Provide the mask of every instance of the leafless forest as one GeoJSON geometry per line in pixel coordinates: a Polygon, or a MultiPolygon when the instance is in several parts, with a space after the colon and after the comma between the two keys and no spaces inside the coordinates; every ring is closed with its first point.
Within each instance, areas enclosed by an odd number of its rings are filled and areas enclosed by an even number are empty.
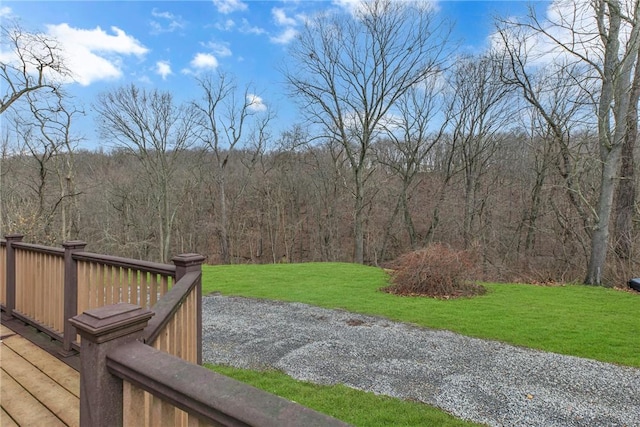
{"type": "Polygon", "coordinates": [[[483,279],[513,281],[574,281],[618,286],[640,272],[640,205],[637,201],[638,183],[637,108],[640,88],[638,3],[603,0],[576,3],[554,23],[533,15],[523,22],[496,21],[495,47],[482,55],[460,56],[448,35],[448,23],[439,21],[435,13],[414,3],[379,1],[367,2],[355,17],[320,15],[301,32],[282,71],[292,103],[296,103],[304,119],[277,135],[272,129],[276,119],[270,111],[253,108],[249,89],[224,72],[194,78],[200,97],[180,104],[171,93],[131,86],[116,87],[100,95],[92,104],[97,128],[108,149],[84,151],[72,123],[81,112],[63,90],[73,71],[65,69],[54,41],[14,26],[3,28],[3,41],[20,59],[3,64],[1,199],[1,233],[21,232],[30,241],[50,245],[73,239],[85,240],[92,251],[166,262],[177,253],[196,252],[206,255],[209,263],[258,263],[324,261],[351,261],[379,265],[404,253],[437,242],[474,251],[481,261],[483,279]],[[544,50],[531,42],[545,39],[544,50]],[[575,37],[561,38],[562,31],[575,37]]]}

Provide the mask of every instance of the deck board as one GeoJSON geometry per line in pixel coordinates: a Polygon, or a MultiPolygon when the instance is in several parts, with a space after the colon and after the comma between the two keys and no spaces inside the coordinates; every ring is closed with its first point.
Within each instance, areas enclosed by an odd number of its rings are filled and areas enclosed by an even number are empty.
{"type": "Polygon", "coordinates": [[[0,408],[0,426],[5,427],[17,427],[18,425],[9,415],[3,408],[0,408]]]}
{"type": "Polygon", "coordinates": [[[79,398],[79,373],[73,369],[48,353],[39,349],[30,342],[18,335],[14,335],[3,340],[4,344],[16,353],[19,354],[30,363],[37,368],[54,381],[75,396],[79,398]],[[41,351],[35,351],[36,349],[41,351]]]}
{"type": "MultiPolygon", "coordinates": [[[[53,427],[60,426],[65,426],[65,424],[44,406],[10,376],[6,372],[3,367],[0,371],[0,381],[3,383],[0,391],[0,398],[2,402],[2,407],[18,425],[23,427],[40,426],[49,426],[53,427]]],[[[4,347],[2,354],[4,360],[4,347]]]]}
{"type": "Polygon", "coordinates": [[[47,352],[1,324],[0,329],[2,336],[0,347],[1,381],[2,383],[0,401],[2,410],[0,414],[0,423],[3,427],[12,425],[27,426],[79,426],[79,373],[47,352]]]}

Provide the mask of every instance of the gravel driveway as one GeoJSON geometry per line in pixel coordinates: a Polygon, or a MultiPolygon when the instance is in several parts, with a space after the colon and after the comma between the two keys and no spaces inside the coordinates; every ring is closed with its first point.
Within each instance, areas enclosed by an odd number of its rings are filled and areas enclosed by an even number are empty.
{"type": "Polygon", "coordinates": [[[253,369],[276,368],[295,378],[321,384],[341,383],[354,388],[405,399],[413,399],[433,405],[462,418],[494,426],[640,426],[640,369],[622,367],[590,360],[521,348],[497,342],[471,338],[445,331],[433,330],[338,310],[329,310],[298,303],[289,303],[233,297],[209,296],[203,298],[203,361],[253,369]]]}

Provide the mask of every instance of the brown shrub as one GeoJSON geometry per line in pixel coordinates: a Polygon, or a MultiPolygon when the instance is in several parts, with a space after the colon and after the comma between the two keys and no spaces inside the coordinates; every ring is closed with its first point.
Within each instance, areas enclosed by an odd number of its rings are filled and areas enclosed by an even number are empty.
{"type": "Polygon", "coordinates": [[[414,296],[427,296],[446,299],[458,297],[480,295],[486,292],[485,288],[469,281],[474,272],[476,263],[472,254],[467,251],[457,251],[441,244],[434,244],[426,248],[402,255],[388,266],[391,270],[391,278],[392,284],[381,289],[386,292],[401,295],[414,296]]]}

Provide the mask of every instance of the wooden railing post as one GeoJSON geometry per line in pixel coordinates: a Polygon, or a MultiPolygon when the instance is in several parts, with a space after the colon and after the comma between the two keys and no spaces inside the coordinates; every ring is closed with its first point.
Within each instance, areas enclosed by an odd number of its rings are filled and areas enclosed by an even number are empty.
{"type": "Polygon", "coordinates": [[[86,243],[82,241],[67,241],[62,244],[65,250],[64,257],[64,319],[63,346],[60,353],[65,356],[73,354],[72,344],[76,336],[76,331],[69,319],[78,314],[78,307],[77,300],[78,296],[77,281],[78,276],[77,271],[77,263],[73,258],[73,253],[81,251],[86,247],[86,243]]]}
{"type": "Polygon", "coordinates": [[[188,254],[182,254],[174,257],[172,261],[176,267],[176,275],[175,279],[176,283],[186,274],[192,272],[200,272],[200,278],[196,286],[196,297],[197,303],[196,314],[197,318],[196,335],[197,348],[196,353],[198,365],[202,365],[202,288],[201,279],[202,265],[205,261],[205,257],[199,254],[192,253],[188,254]]]}
{"type": "Polygon", "coordinates": [[[22,241],[24,236],[20,234],[11,234],[5,236],[6,244],[6,303],[5,301],[6,314],[11,317],[15,308],[16,298],[16,264],[15,251],[12,245],[13,243],[22,241]]]}
{"type": "Polygon", "coordinates": [[[80,427],[98,427],[117,426],[123,424],[123,389],[122,380],[110,374],[107,369],[107,361],[106,357],[110,350],[139,338],[143,329],[153,315],[153,311],[128,303],[121,303],[113,305],[100,307],[83,313],[70,319],[71,324],[76,328],[81,337],[80,396],[80,427]]]}

